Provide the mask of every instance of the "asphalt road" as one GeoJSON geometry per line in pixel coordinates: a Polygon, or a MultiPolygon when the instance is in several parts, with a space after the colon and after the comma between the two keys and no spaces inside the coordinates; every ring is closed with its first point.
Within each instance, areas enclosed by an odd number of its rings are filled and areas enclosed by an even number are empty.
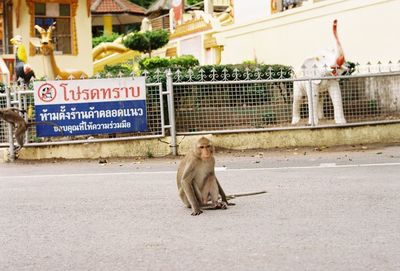
{"type": "Polygon", "coordinates": [[[108,270],[325,270],[400,270],[400,146],[359,146],[337,149],[297,149],[243,152],[217,152],[217,175],[227,194],[267,190],[266,194],[234,199],[235,205],[226,210],[206,211],[198,217],[191,217],[189,209],[184,208],[177,195],[175,176],[179,158],[114,160],[101,164],[97,161],[49,161],[37,163],[18,161],[13,164],[0,164],[0,270],[108,270]]]}

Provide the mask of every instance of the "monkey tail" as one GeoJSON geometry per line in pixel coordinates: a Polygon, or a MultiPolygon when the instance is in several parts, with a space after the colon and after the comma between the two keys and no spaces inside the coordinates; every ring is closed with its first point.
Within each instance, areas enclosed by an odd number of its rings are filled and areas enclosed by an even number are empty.
{"type": "Polygon", "coordinates": [[[255,192],[249,193],[236,194],[230,195],[226,195],[226,198],[229,200],[234,199],[238,197],[251,196],[261,194],[267,193],[268,192],[264,190],[264,191],[255,192]]]}
{"type": "Polygon", "coordinates": [[[56,123],[52,122],[42,121],[38,122],[31,122],[27,124],[28,126],[29,127],[35,125],[51,125],[59,128],[59,130],[62,136],[64,136],[64,132],[61,126],[56,123]]]}

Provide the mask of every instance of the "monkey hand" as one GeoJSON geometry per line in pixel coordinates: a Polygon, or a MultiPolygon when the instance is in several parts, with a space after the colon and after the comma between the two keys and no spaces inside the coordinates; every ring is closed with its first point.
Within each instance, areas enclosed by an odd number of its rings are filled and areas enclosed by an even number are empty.
{"type": "Polygon", "coordinates": [[[203,211],[199,208],[195,208],[191,210],[194,211],[190,214],[193,216],[196,216],[201,214],[203,211]]]}

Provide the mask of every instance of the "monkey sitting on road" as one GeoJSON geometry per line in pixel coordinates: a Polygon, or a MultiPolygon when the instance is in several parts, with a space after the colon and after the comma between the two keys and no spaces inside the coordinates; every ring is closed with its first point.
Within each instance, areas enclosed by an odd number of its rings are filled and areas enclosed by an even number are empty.
{"type": "Polygon", "coordinates": [[[35,125],[42,124],[51,125],[59,127],[60,132],[63,134],[63,132],[62,128],[55,123],[49,122],[33,122],[27,123],[24,118],[19,115],[19,112],[24,113],[26,111],[15,108],[3,108],[5,109],[0,109],[0,119],[2,119],[7,122],[10,123],[14,126],[15,130],[15,137],[18,144],[19,145],[16,151],[20,150],[23,147],[24,143],[24,137],[25,133],[30,126],[35,125]]]}
{"type": "Polygon", "coordinates": [[[214,169],[215,165],[214,152],[214,147],[211,141],[204,137],[201,137],[196,143],[192,151],[187,154],[181,162],[178,168],[177,177],[177,184],[180,198],[187,207],[192,209],[192,215],[200,215],[202,212],[201,207],[208,206],[209,208],[208,202],[211,198],[211,207],[215,209],[227,209],[228,202],[225,194],[216,177],[214,169]],[[219,196],[221,196],[222,201],[219,201],[219,196]]]}

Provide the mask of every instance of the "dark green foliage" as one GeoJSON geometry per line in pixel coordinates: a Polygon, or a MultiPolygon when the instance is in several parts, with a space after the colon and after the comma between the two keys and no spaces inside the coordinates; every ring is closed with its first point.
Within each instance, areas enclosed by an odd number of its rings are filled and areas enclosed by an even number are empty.
{"type": "Polygon", "coordinates": [[[266,111],[268,112],[263,112],[261,115],[261,119],[264,123],[265,124],[276,124],[277,122],[277,117],[276,113],[271,111],[266,111]]]}
{"type": "Polygon", "coordinates": [[[93,37],[92,40],[92,48],[96,47],[98,45],[103,42],[112,42],[120,36],[118,33],[112,33],[112,34],[108,36],[102,35],[104,36],[93,37]]]}
{"type": "Polygon", "coordinates": [[[150,49],[150,42],[148,38],[143,34],[145,33],[137,32],[136,33],[126,36],[123,40],[123,44],[129,49],[147,53],[150,49]]]}
{"type": "Polygon", "coordinates": [[[376,114],[380,111],[379,109],[379,105],[378,101],[373,99],[373,100],[368,101],[367,113],[372,114],[376,114]]]}
{"type": "Polygon", "coordinates": [[[197,3],[201,3],[204,1],[202,0],[186,0],[187,5],[191,6],[192,5],[199,4],[197,3]]]}
{"type": "Polygon", "coordinates": [[[179,57],[175,57],[171,59],[170,60],[170,66],[174,68],[186,69],[194,67],[199,65],[199,61],[193,56],[191,55],[183,55],[179,57]]]}
{"type": "Polygon", "coordinates": [[[172,58],[172,59],[156,57],[142,59],[139,63],[139,66],[142,71],[146,70],[149,71],[157,69],[165,69],[169,68],[180,69],[186,69],[194,67],[199,65],[199,62],[194,56],[190,55],[182,55],[184,56],[176,57],[172,58]]]}
{"type": "Polygon", "coordinates": [[[291,78],[292,72],[292,68],[288,66],[280,65],[253,64],[255,65],[240,64],[230,65],[207,65],[195,67],[190,75],[187,70],[183,71],[181,79],[183,81],[189,80],[191,76],[192,80],[202,80],[206,81],[221,80],[241,80],[264,79],[280,79],[291,78]]]}
{"type": "Polygon", "coordinates": [[[139,66],[142,71],[146,70],[148,71],[158,69],[164,69],[169,67],[170,65],[170,60],[167,58],[163,58],[156,56],[158,57],[146,58],[145,58],[139,61],[139,66]]]}
{"type": "MultiPolygon", "coordinates": [[[[292,67],[281,65],[272,65],[260,64],[254,65],[237,64],[233,65],[208,65],[191,67],[190,69],[173,66],[169,67],[174,74],[178,70],[180,70],[179,81],[205,81],[238,80],[269,79],[267,80],[278,79],[287,79],[291,78],[292,72],[292,67]]],[[[162,72],[158,74],[153,70],[149,69],[150,73],[148,78],[149,82],[161,80],[165,80],[165,74],[162,72]]]]}
{"type": "Polygon", "coordinates": [[[100,74],[100,76],[104,78],[108,74],[112,77],[117,77],[120,75],[118,74],[123,74],[123,76],[130,76],[132,72],[132,67],[126,64],[118,64],[114,65],[107,65],[105,66],[103,71],[100,74]]]}
{"type": "Polygon", "coordinates": [[[6,87],[4,83],[0,82],[0,93],[4,93],[6,89],[6,87]]]}
{"type": "Polygon", "coordinates": [[[350,61],[346,61],[345,63],[345,67],[347,67],[347,70],[341,75],[350,75],[355,72],[356,68],[356,64],[350,61]]]}
{"type": "Polygon", "coordinates": [[[169,36],[167,31],[163,29],[159,30],[149,31],[143,32],[136,32],[132,34],[127,35],[123,40],[123,45],[130,49],[138,51],[144,53],[148,53],[150,57],[152,51],[160,48],[167,44],[169,40],[169,36]]]}

